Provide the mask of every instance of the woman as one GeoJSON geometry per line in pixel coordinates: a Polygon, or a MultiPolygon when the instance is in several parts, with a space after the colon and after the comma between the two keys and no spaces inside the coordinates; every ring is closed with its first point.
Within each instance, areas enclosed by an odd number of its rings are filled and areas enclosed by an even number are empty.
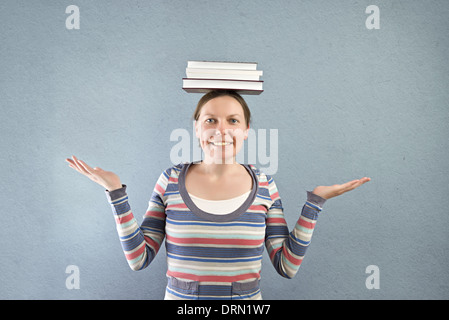
{"type": "Polygon", "coordinates": [[[194,114],[196,135],[204,154],[204,160],[191,163],[183,163],[167,169],[160,175],[153,192],[143,223],[139,226],[130,209],[126,189],[116,174],[97,168],[93,168],[75,157],[67,160],[71,167],[104,187],[116,220],[118,232],[127,261],[133,270],[140,270],[151,264],[165,237],[166,241],[168,283],[166,288],[165,299],[262,299],[259,284],[263,249],[264,245],[276,270],[283,277],[292,278],[298,270],[310,241],[318,215],[325,201],[355,188],[370,180],[366,177],[339,185],[317,187],[311,192],[307,192],[307,201],[293,230],[289,233],[284,217],[282,203],[274,180],[252,165],[242,165],[236,162],[235,158],[248,134],[251,114],[244,99],[234,91],[217,91],[208,92],[200,99],[194,114]]]}

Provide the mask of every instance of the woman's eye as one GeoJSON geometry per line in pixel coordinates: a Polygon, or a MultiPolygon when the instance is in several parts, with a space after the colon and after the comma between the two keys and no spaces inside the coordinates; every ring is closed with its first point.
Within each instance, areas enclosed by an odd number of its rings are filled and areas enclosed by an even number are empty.
{"type": "MultiPolygon", "coordinates": [[[[210,124],[212,124],[216,122],[216,120],[212,118],[208,118],[210,119],[206,119],[205,122],[205,123],[210,124]]],[[[236,124],[239,122],[237,119],[230,119],[229,121],[231,122],[229,123],[236,124]]]]}

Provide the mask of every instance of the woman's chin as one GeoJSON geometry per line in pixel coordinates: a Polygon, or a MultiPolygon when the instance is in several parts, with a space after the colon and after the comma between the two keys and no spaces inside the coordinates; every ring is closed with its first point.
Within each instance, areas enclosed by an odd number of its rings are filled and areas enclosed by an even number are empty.
{"type": "Polygon", "coordinates": [[[223,164],[230,164],[235,163],[235,158],[240,148],[235,149],[235,144],[228,145],[224,146],[216,146],[208,142],[202,149],[204,154],[207,155],[204,162],[208,163],[223,164]]]}

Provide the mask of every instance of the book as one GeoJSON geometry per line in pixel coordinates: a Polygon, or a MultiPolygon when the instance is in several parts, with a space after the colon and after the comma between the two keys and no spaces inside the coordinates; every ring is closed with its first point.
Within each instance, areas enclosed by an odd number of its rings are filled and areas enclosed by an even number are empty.
{"type": "Polygon", "coordinates": [[[226,79],[233,80],[231,79],[240,80],[249,80],[258,81],[263,74],[263,71],[259,70],[250,70],[228,69],[220,69],[198,68],[186,68],[186,74],[187,78],[216,79],[226,79]]]}
{"type": "MultiPolygon", "coordinates": [[[[188,93],[207,93],[211,91],[211,90],[215,90],[217,89],[199,88],[184,88],[182,89],[188,93]]],[[[258,95],[262,93],[263,91],[262,89],[261,91],[255,90],[246,90],[240,89],[238,90],[233,90],[234,91],[241,95],[258,95]]],[[[220,89],[223,90],[230,90],[232,89],[220,89]]]]}
{"type": "Polygon", "coordinates": [[[236,80],[211,79],[207,79],[183,78],[183,89],[187,92],[191,93],[192,92],[204,93],[216,89],[221,89],[232,90],[236,91],[241,94],[251,94],[255,95],[260,94],[263,90],[263,81],[236,80]]]}
{"type": "Polygon", "coordinates": [[[221,69],[225,69],[246,70],[256,70],[257,66],[257,62],[233,62],[213,61],[188,61],[188,68],[202,68],[221,69]]]}
{"type": "Polygon", "coordinates": [[[257,62],[234,62],[212,61],[196,61],[192,60],[187,62],[186,74],[186,78],[183,78],[183,89],[187,92],[205,93],[214,90],[234,90],[241,94],[250,94],[254,95],[263,92],[263,81],[259,80],[263,73],[261,70],[257,70],[257,62]]]}

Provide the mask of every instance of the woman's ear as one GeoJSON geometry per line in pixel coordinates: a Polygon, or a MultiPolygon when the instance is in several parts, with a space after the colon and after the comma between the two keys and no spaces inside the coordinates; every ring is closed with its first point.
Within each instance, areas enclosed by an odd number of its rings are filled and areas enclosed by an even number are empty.
{"type": "Polygon", "coordinates": [[[200,129],[199,127],[198,122],[196,119],[194,122],[195,130],[195,134],[198,139],[200,138],[200,129]]]}
{"type": "Polygon", "coordinates": [[[244,130],[244,140],[247,140],[248,136],[249,128],[250,130],[250,126],[249,123],[247,129],[244,130]]]}

